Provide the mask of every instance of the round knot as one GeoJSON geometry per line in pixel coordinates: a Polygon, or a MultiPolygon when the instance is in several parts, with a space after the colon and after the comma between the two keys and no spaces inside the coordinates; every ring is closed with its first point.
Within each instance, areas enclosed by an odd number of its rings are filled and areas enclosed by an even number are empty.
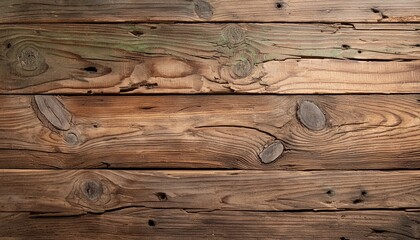
{"type": "Polygon", "coordinates": [[[284,150],[284,146],[281,141],[279,141],[277,140],[266,147],[259,155],[261,162],[268,164],[273,162],[276,160],[283,154],[284,150]]]}
{"type": "Polygon", "coordinates": [[[29,71],[33,71],[39,68],[43,59],[40,55],[39,51],[31,46],[27,46],[22,49],[19,53],[17,57],[20,65],[22,69],[29,71]]]}
{"type": "Polygon", "coordinates": [[[307,128],[314,131],[318,131],[324,129],[326,126],[326,119],[325,115],[321,110],[315,103],[308,101],[304,101],[298,106],[297,115],[297,116],[300,122],[307,128]]]}
{"type": "Polygon", "coordinates": [[[208,20],[209,19],[213,16],[213,9],[212,5],[207,2],[203,0],[196,0],[194,4],[194,9],[197,16],[204,19],[208,20]]]}
{"type": "Polygon", "coordinates": [[[93,201],[98,200],[101,196],[103,192],[103,188],[101,183],[96,181],[94,181],[88,180],[90,181],[86,181],[83,185],[82,183],[82,192],[86,198],[87,197],[89,200],[93,201]]]}
{"type": "Polygon", "coordinates": [[[78,138],[77,135],[73,132],[69,132],[64,135],[64,140],[68,143],[72,145],[77,145],[79,141],[78,142],[78,138]]]}
{"type": "Polygon", "coordinates": [[[236,25],[228,25],[228,26],[224,28],[222,34],[229,45],[230,44],[234,44],[234,45],[242,43],[245,39],[245,34],[243,30],[240,26],[236,25]]]}
{"type": "Polygon", "coordinates": [[[19,76],[26,77],[30,77],[38,75],[44,72],[48,69],[48,65],[46,63],[44,58],[40,52],[35,47],[26,45],[18,49],[16,53],[16,61],[14,65],[14,73],[19,76]]]}
{"type": "Polygon", "coordinates": [[[247,58],[241,58],[236,60],[232,67],[232,71],[234,79],[235,78],[244,78],[250,75],[252,71],[253,67],[253,65],[251,61],[247,58]]]}

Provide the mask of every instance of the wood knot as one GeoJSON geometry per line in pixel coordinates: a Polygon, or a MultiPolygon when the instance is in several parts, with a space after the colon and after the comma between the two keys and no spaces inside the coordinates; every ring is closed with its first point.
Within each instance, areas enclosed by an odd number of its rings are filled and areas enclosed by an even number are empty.
{"type": "Polygon", "coordinates": [[[66,132],[64,135],[64,140],[68,143],[72,145],[77,145],[79,141],[77,136],[76,133],[72,132],[66,132]]]}
{"type": "Polygon", "coordinates": [[[236,59],[231,69],[232,71],[232,77],[237,79],[240,78],[244,78],[250,75],[252,72],[254,65],[252,61],[249,57],[241,57],[237,59],[236,59]]]}
{"type": "Polygon", "coordinates": [[[41,54],[35,47],[31,46],[24,46],[18,50],[16,58],[17,58],[17,63],[15,67],[15,70],[17,75],[26,77],[35,76],[40,74],[46,71],[48,67],[43,56],[41,54]]]}
{"type": "Polygon", "coordinates": [[[228,25],[223,29],[222,34],[228,44],[231,44],[236,45],[242,43],[245,39],[245,34],[243,30],[240,26],[236,25],[228,25]]]}
{"type": "Polygon", "coordinates": [[[84,182],[82,185],[82,192],[86,198],[92,201],[94,201],[98,200],[101,196],[103,192],[103,188],[101,183],[96,181],[92,181],[91,180],[84,182]]]}
{"type": "Polygon", "coordinates": [[[268,164],[273,162],[276,160],[283,154],[284,150],[284,146],[281,141],[278,141],[278,140],[265,147],[263,150],[259,155],[261,162],[268,164]]]}
{"type": "Polygon", "coordinates": [[[56,129],[65,131],[70,129],[71,125],[72,115],[64,106],[61,102],[58,97],[49,95],[35,95],[34,98],[34,104],[35,102],[34,110],[37,114],[38,118],[45,124],[49,125],[50,124],[56,129]]]}
{"type": "Polygon", "coordinates": [[[318,131],[324,129],[326,126],[326,119],[325,115],[317,105],[312,102],[308,101],[303,101],[299,106],[298,105],[297,116],[300,122],[307,128],[314,131],[318,131]]]}
{"type": "Polygon", "coordinates": [[[213,9],[212,5],[207,2],[203,0],[196,0],[194,3],[194,10],[197,16],[203,19],[209,20],[213,15],[213,9]]]}

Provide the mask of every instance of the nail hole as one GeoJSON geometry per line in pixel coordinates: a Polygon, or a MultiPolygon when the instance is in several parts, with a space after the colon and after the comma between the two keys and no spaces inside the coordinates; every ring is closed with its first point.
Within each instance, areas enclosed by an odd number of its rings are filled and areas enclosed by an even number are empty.
{"type": "Polygon", "coordinates": [[[363,190],[362,189],[361,194],[362,196],[366,196],[367,195],[367,191],[363,190]]]}
{"type": "Polygon", "coordinates": [[[360,54],[363,52],[360,50],[356,51],[360,54]]]}
{"type": "Polygon", "coordinates": [[[334,191],[330,189],[328,190],[327,190],[326,194],[329,196],[333,196],[334,195],[334,191]]]}
{"type": "Polygon", "coordinates": [[[96,73],[97,72],[97,68],[93,66],[89,66],[89,67],[84,68],[84,70],[90,73],[96,73]]]}
{"type": "Polygon", "coordinates": [[[156,223],[153,219],[149,219],[148,221],[148,225],[152,227],[153,227],[157,224],[156,223]]]}
{"type": "Polygon", "coordinates": [[[276,2],[276,7],[277,9],[281,9],[283,6],[283,4],[279,2],[277,4],[276,2]]]}
{"type": "Polygon", "coordinates": [[[349,49],[352,47],[346,44],[343,44],[342,47],[344,49],[349,49]]]}
{"type": "Polygon", "coordinates": [[[93,124],[94,129],[95,128],[98,128],[98,125],[97,124],[93,124]]]}
{"type": "Polygon", "coordinates": [[[160,201],[164,201],[168,200],[166,193],[162,192],[158,192],[154,195],[156,195],[160,201]]]}
{"type": "Polygon", "coordinates": [[[7,46],[7,48],[11,48],[12,44],[11,46],[11,43],[8,43],[7,46]]]}

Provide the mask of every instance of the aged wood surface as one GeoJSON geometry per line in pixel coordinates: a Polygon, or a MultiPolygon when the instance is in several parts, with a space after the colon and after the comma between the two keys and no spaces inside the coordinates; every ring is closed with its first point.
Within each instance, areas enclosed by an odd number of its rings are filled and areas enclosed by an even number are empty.
{"type": "Polygon", "coordinates": [[[0,168],[224,168],[247,169],[293,169],[297,170],[320,169],[420,169],[420,95],[290,95],[284,96],[270,95],[236,95],[138,96],[52,96],[0,95],[0,168]]]}
{"type": "Polygon", "coordinates": [[[0,5],[0,23],[56,22],[116,22],[135,21],[150,22],[173,21],[210,21],[215,22],[224,21],[244,22],[242,21],[263,22],[345,22],[351,21],[360,22],[420,22],[420,2],[416,0],[357,0],[347,1],[325,0],[237,0],[127,0],[108,1],[88,0],[57,1],[49,0],[36,1],[32,0],[1,0],[0,5]]]}
{"type": "Polygon", "coordinates": [[[92,214],[76,217],[39,217],[35,214],[27,213],[0,213],[0,227],[3,237],[54,239],[76,239],[114,239],[118,238],[131,239],[138,239],[145,236],[149,239],[233,239],[247,239],[251,238],[270,239],[331,239],[335,240],[364,239],[397,239],[402,240],[419,238],[420,212],[384,211],[372,211],[312,212],[269,212],[235,211],[192,212],[188,210],[174,209],[158,209],[131,208],[105,213],[100,215],[92,214]]]}
{"type": "Polygon", "coordinates": [[[37,93],[74,93],[81,94],[120,93],[124,94],[141,93],[297,93],[303,94],[326,93],[420,93],[420,24],[145,24],[141,25],[125,24],[60,24],[42,25],[2,25],[0,32],[0,94],[37,93]]]}
{"type": "Polygon", "coordinates": [[[33,212],[38,214],[60,216],[78,215],[86,213],[101,213],[117,209],[133,207],[195,209],[210,211],[217,210],[276,211],[295,210],[338,210],[377,209],[413,209],[420,208],[420,171],[393,171],[389,172],[373,171],[264,171],[169,171],[81,170],[0,170],[0,212],[33,212]]]}

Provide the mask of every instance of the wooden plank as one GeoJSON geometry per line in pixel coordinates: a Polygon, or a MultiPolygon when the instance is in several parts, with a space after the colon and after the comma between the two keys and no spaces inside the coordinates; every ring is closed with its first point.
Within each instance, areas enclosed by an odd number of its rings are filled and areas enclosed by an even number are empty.
{"type": "Polygon", "coordinates": [[[257,169],[293,169],[297,170],[318,169],[420,169],[420,95],[297,95],[283,96],[267,95],[141,96],[28,96],[2,95],[0,99],[0,168],[214,168],[257,169]]]}
{"type": "Polygon", "coordinates": [[[416,239],[420,237],[419,232],[420,212],[387,211],[311,212],[267,212],[235,211],[191,212],[187,210],[173,209],[155,209],[131,208],[98,215],[91,214],[78,217],[56,217],[36,218],[29,213],[0,213],[0,228],[3,237],[41,239],[114,239],[118,238],[131,239],[137,239],[141,237],[149,239],[200,239],[204,238],[219,239],[248,239],[252,238],[271,239],[338,239],[342,240],[355,239],[416,239]]]}
{"type": "Polygon", "coordinates": [[[379,209],[415,209],[420,207],[420,171],[383,172],[379,171],[273,171],[151,171],[96,170],[0,170],[0,212],[32,212],[65,216],[88,213],[101,213],[117,209],[140,206],[152,208],[215,210],[274,211],[296,210],[379,209]]]}
{"type": "Polygon", "coordinates": [[[61,1],[45,0],[40,1],[30,0],[1,0],[0,5],[0,23],[56,22],[117,22],[136,21],[149,22],[172,21],[201,21],[224,22],[228,21],[241,22],[245,21],[260,22],[272,22],[276,21],[287,22],[391,22],[420,22],[420,2],[416,0],[401,0],[397,1],[387,0],[359,0],[345,1],[323,0],[249,0],[245,1],[229,0],[141,0],[108,1],[84,0],[61,1]]]}
{"type": "Polygon", "coordinates": [[[54,24],[49,25],[3,25],[0,32],[0,94],[54,93],[58,94],[69,93],[83,94],[118,93],[124,94],[137,93],[275,93],[281,94],[346,93],[420,93],[420,24],[245,24],[152,24],[134,25],[130,24],[112,25],[54,24]]]}

